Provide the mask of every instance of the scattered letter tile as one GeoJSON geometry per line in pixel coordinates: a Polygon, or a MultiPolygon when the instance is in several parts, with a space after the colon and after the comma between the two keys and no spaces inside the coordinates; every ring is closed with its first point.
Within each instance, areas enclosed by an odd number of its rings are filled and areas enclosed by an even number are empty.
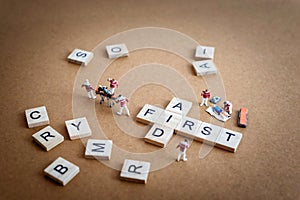
{"type": "Polygon", "coordinates": [[[31,128],[40,126],[50,124],[49,119],[46,108],[45,106],[41,106],[43,107],[39,107],[25,110],[25,113],[27,121],[28,127],[31,128]]]}
{"type": "Polygon", "coordinates": [[[125,159],[120,176],[122,180],[132,181],[146,184],[148,176],[150,169],[150,163],[148,162],[132,160],[125,159]]]}
{"type": "Polygon", "coordinates": [[[110,160],[112,148],[112,140],[103,140],[89,139],[86,146],[85,157],[88,158],[93,158],[103,160],[110,160]]]}
{"type": "Polygon", "coordinates": [[[78,64],[84,64],[84,66],[87,66],[90,61],[91,61],[93,57],[93,53],[91,52],[86,51],[78,49],[75,49],[68,57],[68,61],[71,62],[78,64]]]}
{"type": "Polygon", "coordinates": [[[84,116],[83,118],[79,118],[71,120],[65,121],[66,126],[69,134],[70,139],[72,140],[81,138],[91,136],[91,130],[89,126],[86,118],[84,116]]]}
{"type": "Polygon", "coordinates": [[[49,126],[46,127],[36,133],[32,135],[33,139],[39,144],[47,151],[49,151],[50,150],[64,141],[64,137],[56,131],[56,130],[49,126]]]}

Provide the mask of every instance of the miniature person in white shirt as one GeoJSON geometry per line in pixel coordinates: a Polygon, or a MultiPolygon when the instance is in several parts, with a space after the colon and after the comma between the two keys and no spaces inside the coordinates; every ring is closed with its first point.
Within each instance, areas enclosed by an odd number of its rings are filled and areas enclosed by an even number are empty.
{"type": "Polygon", "coordinates": [[[94,89],[95,90],[90,84],[88,79],[84,80],[86,81],[81,85],[81,87],[85,87],[86,90],[89,98],[92,99],[96,99],[96,97],[94,93],[94,89]]]}
{"type": "Polygon", "coordinates": [[[107,80],[110,84],[110,93],[113,95],[115,91],[116,88],[118,88],[118,81],[113,78],[108,78],[107,80]]]}
{"type": "Polygon", "coordinates": [[[207,89],[203,91],[202,91],[201,95],[202,97],[202,101],[200,105],[201,106],[203,106],[205,104],[207,107],[208,99],[210,98],[210,94],[211,95],[209,90],[207,89]]]}
{"type": "Polygon", "coordinates": [[[183,157],[183,161],[187,161],[186,154],[186,152],[189,147],[189,143],[187,139],[184,139],[186,140],[180,142],[177,146],[176,148],[180,147],[179,148],[179,150],[178,154],[177,161],[180,161],[180,158],[183,157]]]}
{"type": "Polygon", "coordinates": [[[232,103],[228,101],[225,101],[224,104],[224,109],[230,116],[232,113],[232,103]]]}
{"type": "Polygon", "coordinates": [[[117,112],[118,115],[122,115],[123,111],[123,109],[125,109],[127,116],[131,116],[130,115],[127,105],[128,100],[129,102],[128,98],[121,95],[118,95],[118,96],[115,101],[118,103],[120,102],[120,108],[119,112],[117,112]]]}

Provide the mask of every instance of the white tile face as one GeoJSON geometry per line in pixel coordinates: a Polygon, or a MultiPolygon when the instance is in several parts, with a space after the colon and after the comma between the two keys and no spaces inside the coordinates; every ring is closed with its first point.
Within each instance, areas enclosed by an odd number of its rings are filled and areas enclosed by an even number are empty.
{"type": "Polygon", "coordinates": [[[116,58],[128,56],[129,54],[128,50],[125,44],[115,44],[117,45],[112,45],[106,46],[106,50],[109,58],[111,59],[116,58]]]}
{"type": "Polygon", "coordinates": [[[58,157],[58,158],[45,169],[44,168],[44,173],[51,178],[59,183],[63,185],[65,185],[70,181],[78,174],[80,170],[79,167],[70,162],[66,160],[61,157],[58,157]]]}
{"type": "Polygon", "coordinates": [[[170,128],[175,129],[181,121],[182,117],[182,115],[179,115],[169,111],[167,111],[166,110],[162,112],[160,116],[159,116],[155,122],[156,123],[170,128]]]}
{"type": "Polygon", "coordinates": [[[130,160],[126,159],[124,162],[121,173],[120,175],[121,179],[131,181],[142,183],[146,184],[148,176],[150,169],[150,164],[151,163],[142,161],[130,160]]]}
{"type": "Polygon", "coordinates": [[[146,135],[144,139],[146,142],[162,147],[166,147],[166,146],[170,140],[173,134],[174,130],[170,128],[162,126],[163,125],[154,124],[146,135]]]}
{"type": "Polygon", "coordinates": [[[195,138],[195,134],[197,130],[198,130],[202,123],[202,122],[196,119],[195,119],[188,117],[183,117],[181,121],[178,125],[175,130],[176,133],[185,137],[187,137],[193,139],[195,138]]]}
{"type": "Polygon", "coordinates": [[[54,129],[52,127],[48,126],[44,128],[36,133],[32,135],[33,139],[39,144],[47,151],[48,151],[55,147],[64,141],[64,137],[54,129]]]}
{"type": "Polygon", "coordinates": [[[112,140],[103,140],[89,139],[86,146],[85,157],[88,158],[93,158],[103,160],[110,160],[112,148],[112,140]]]}
{"type": "Polygon", "coordinates": [[[221,133],[217,140],[217,147],[219,147],[232,152],[236,152],[237,149],[240,142],[242,138],[242,134],[238,132],[233,131],[223,128],[221,131],[221,133]]]}
{"type": "Polygon", "coordinates": [[[195,56],[197,58],[208,58],[213,59],[214,55],[214,51],[215,49],[214,47],[202,46],[197,46],[195,56]]]}
{"type": "Polygon", "coordinates": [[[215,65],[212,60],[204,60],[202,61],[197,61],[192,63],[197,76],[203,76],[209,74],[215,74],[217,73],[217,69],[215,65]]]}
{"type": "Polygon", "coordinates": [[[28,126],[30,128],[36,127],[49,124],[49,119],[46,108],[45,106],[41,106],[43,107],[39,107],[25,110],[25,113],[28,126]]]}
{"type": "Polygon", "coordinates": [[[91,136],[91,130],[89,126],[86,118],[84,116],[83,118],[79,118],[71,120],[65,121],[66,126],[69,134],[70,139],[72,140],[81,138],[91,136]]]}
{"type": "Polygon", "coordinates": [[[203,122],[202,123],[198,130],[196,131],[195,136],[196,137],[195,139],[203,142],[209,144],[215,144],[222,128],[223,127],[221,127],[211,124],[203,122]]]}
{"type": "Polygon", "coordinates": [[[187,115],[187,114],[190,110],[192,106],[192,102],[191,102],[174,97],[173,98],[170,102],[166,108],[166,110],[182,115],[187,115]]]}
{"type": "Polygon", "coordinates": [[[140,122],[145,124],[154,123],[164,110],[158,107],[153,106],[148,104],[145,104],[141,111],[138,114],[136,120],[140,122]]]}
{"type": "Polygon", "coordinates": [[[71,62],[79,64],[84,64],[84,66],[87,66],[90,61],[91,61],[93,57],[93,53],[91,52],[86,51],[78,49],[75,49],[68,57],[69,62],[71,62]]]}

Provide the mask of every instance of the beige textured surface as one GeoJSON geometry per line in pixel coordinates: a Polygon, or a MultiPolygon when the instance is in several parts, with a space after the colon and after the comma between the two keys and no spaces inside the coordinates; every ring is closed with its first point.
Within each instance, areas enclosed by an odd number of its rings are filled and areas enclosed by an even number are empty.
{"type": "MultiPolygon", "coordinates": [[[[193,0],[182,1],[178,0],[160,1],[155,0],[141,1],[128,0],[92,1],[12,1],[1,1],[0,12],[0,29],[1,103],[0,199],[141,199],[231,199],[300,199],[300,177],[299,172],[300,152],[299,99],[300,95],[299,64],[300,2],[296,0],[284,1],[251,0],[215,1],[193,0]],[[201,44],[216,47],[214,61],[222,75],[228,99],[232,101],[235,112],[242,106],[249,108],[249,128],[241,129],[236,126],[237,114],[224,127],[243,133],[243,138],[236,153],[232,153],[216,148],[204,159],[198,159],[198,153],[203,144],[194,142],[187,154],[188,162],[175,162],[167,167],[149,174],[147,185],[142,185],[121,181],[119,177],[120,172],[109,168],[97,161],[84,158],[84,145],[80,140],[72,141],[68,140],[49,152],[44,151],[32,141],[31,135],[41,128],[28,129],[24,113],[26,109],[45,105],[53,128],[67,138],[69,138],[63,121],[72,119],[72,93],[73,85],[79,66],[66,61],[67,57],[74,48],[91,50],[100,42],[112,35],[125,30],[147,26],[163,27],[173,29],[189,35],[201,44]],[[60,156],[77,164],[82,171],[67,187],[62,187],[51,181],[43,175],[43,168],[60,156]]],[[[129,57],[120,59],[113,63],[99,79],[103,84],[108,76],[118,78],[131,69],[141,64],[155,62],[171,66],[185,76],[196,91],[200,91],[206,87],[202,79],[194,75],[191,65],[177,56],[163,51],[153,50],[131,52],[129,57]]],[[[133,152],[146,152],[156,150],[155,146],[124,134],[111,122],[113,118],[108,106],[99,106],[98,120],[102,122],[102,127],[110,132],[108,136],[117,146],[133,152]]],[[[136,115],[141,107],[146,103],[166,106],[172,98],[172,92],[156,84],[139,88],[130,98],[129,108],[132,116],[136,115]]],[[[201,121],[209,122],[209,117],[201,107],[201,121]]]]}

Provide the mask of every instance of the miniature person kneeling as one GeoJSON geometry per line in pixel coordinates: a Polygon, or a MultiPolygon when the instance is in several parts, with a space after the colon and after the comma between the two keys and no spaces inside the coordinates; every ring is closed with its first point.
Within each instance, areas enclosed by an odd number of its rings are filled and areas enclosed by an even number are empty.
{"type": "Polygon", "coordinates": [[[124,107],[127,115],[127,116],[131,116],[130,115],[127,105],[128,100],[129,101],[127,97],[125,97],[120,94],[120,96],[119,94],[115,101],[117,102],[115,103],[119,103],[120,101],[120,108],[119,112],[117,112],[118,115],[122,115],[124,107]]]}
{"type": "Polygon", "coordinates": [[[89,99],[96,99],[96,97],[94,93],[95,89],[91,86],[88,79],[84,80],[86,81],[81,85],[81,87],[85,87],[86,90],[88,95],[89,99]]]}
{"type": "Polygon", "coordinates": [[[186,154],[186,152],[189,147],[189,143],[187,139],[184,139],[186,140],[180,142],[177,146],[176,148],[180,147],[179,148],[179,149],[177,161],[180,161],[181,156],[183,157],[183,161],[187,161],[186,154]]]}

